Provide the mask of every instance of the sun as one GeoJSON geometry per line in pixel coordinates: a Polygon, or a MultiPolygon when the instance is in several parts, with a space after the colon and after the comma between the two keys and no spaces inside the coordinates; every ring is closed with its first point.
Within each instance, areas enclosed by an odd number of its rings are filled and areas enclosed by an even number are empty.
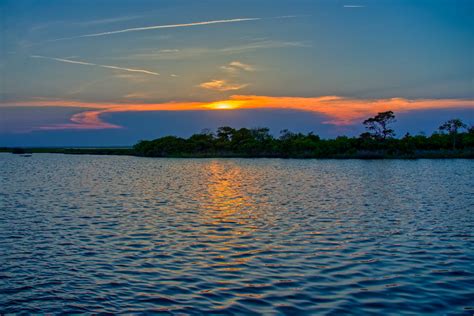
{"type": "Polygon", "coordinates": [[[220,102],[213,102],[206,106],[208,108],[218,110],[228,110],[235,109],[239,107],[239,104],[235,102],[229,101],[222,102],[222,101],[220,102]]]}

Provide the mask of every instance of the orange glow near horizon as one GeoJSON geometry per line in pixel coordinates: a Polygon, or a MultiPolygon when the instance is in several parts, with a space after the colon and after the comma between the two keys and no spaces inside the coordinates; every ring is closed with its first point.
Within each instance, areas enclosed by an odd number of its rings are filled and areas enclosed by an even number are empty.
{"type": "Polygon", "coordinates": [[[237,101],[233,101],[229,100],[230,101],[224,101],[214,102],[204,106],[207,108],[213,110],[230,110],[237,109],[242,106],[242,102],[237,101]]]}
{"type": "Polygon", "coordinates": [[[229,99],[212,102],[178,102],[156,103],[99,103],[55,100],[49,101],[43,100],[0,104],[0,108],[7,106],[31,106],[54,107],[73,107],[84,108],[83,112],[73,115],[69,123],[44,126],[40,128],[45,130],[64,129],[98,129],[121,128],[119,126],[103,121],[100,116],[105,113],[132,112],[159,111],[205,111],[251,109],[282,109],[312,112],[327,116],[327,120],[325,123],[337,125],[349,125],[380,112],[391,110],[396,113],[420,110],[459,108],[474,108],[474,100],[470,99],[416,99],[412,100],[403,98],[377,99],[358,99],[335,96],[307,97],[281,97],[246,95],[233,95],[229,99]]]}

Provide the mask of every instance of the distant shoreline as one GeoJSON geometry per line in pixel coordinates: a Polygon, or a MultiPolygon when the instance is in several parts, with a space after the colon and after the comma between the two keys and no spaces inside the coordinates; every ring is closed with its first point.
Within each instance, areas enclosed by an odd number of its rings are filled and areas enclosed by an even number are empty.
{"type": "MultiPolygon", "coordinates": [[[[418,159],[474,159],[474,149],[464,149],[462,150],[442,150],[420,151],[411,154],[403,155],[392,155],[382,152],[368,152],[368,151],[351,154],[342,154],[318,156],[314,156],[290,155],[286,156],[278,155],[248,155],[226,152],[228,153],[222,153],[191,155],[183,154],[165,155],[157,157],[147,157],[150,158],[206,158],[240,158],[257,159],[261,158],[266,159],[272,158],[277,159],[333,159],[346,160],[350,159],[365,160],[388,160],[399,159],[403,160],[418,159]]],[[[68,147],[56,148],[28,147],[23,147],[21,152],[15,152],[20,148],[2,147],[0,153],[9,153],[21,155],[24,154],[39,154],[43,153],[77,155],[93,155],[116,156],[124,156],[145,157],[136,153],[133,148],[109,148],[105,147],[95,148],[80,148],[68,147]]]]}
{"type": "Polygon", "coordinates": [[[367,119],[363,123],[367,131],[356,137],[341,136],[331,139],[324,139],[311,132],[307,134],[292,132],[286,129],[282,130],[278,138],[274,137],[266,127],[237,129],[227,126],[219,127],[215,132],[204,130],[187,138],[172,136],[166,136],[150,140],[141,140],[132,147],[42,147],[19,147],[15,148],[0,147],[0,152],[8,152],[28,156],[33,153],[46,153],[106,155],[122,155],[144,157],[179,158],[271,158],[294,159],[451,159],[455,158],[468,159],[474,159],[474,126],[469,126],[458,119],[448,120],[429,136],[423,134],[413,135],[407,133],[401,138],[395,138],[395,131],[389,126],[396,121],[394,113],[387,110],[367,119]]]}
{"type": "Polygon", "coordinates": [[[441,125],[438,132],[434,132],[431,136],[406,134],[401,138],[395,138],[395,131],[389,128],[389,124],[395,122],[395,116],[392,111],[379,113],[374,117],[363,122],[369,132],[362,133],[359,137],[338,136],[332,139],[323,139],[311,132],[307,134],[295,133],[288,130],[282,130],[279,137],[275,138],[270,132],[269,128],[235,129],[228,126],[219,127],[215,133],[208,130],[204,130],[187,138],[183,138],[175,136],[166,136],[151,140],[141,140],[132,147],[34,147],[15,148],[0,147],[0,152],[10,152],[14,154],[46,153],[108,155],[122,155],[144,157],[183,158],[271,158],[294,159],[449,159],[457,158],[468,159],[474,159],[474,126],[469,127],[458,119],[452,119],[441,125]]]}

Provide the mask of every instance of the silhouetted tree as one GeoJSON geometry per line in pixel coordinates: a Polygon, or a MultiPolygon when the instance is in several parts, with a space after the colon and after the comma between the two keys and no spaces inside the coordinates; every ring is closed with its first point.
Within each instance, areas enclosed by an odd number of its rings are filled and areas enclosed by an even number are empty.
{"type": "Polygon", "coordinates": [[[258,141],[265,142],[263,141],[268,141],[274,138],[272,136],[269,132],[270,131],[269,128],[254,128],[250,130],[254,138],[258,141]]]}
{"type": "Polygon", "coordinates": [[[191,136],[188,140],[188,142],[190,146],[194,151],[199,152],[212,152],[214,148],[214,137],[213,133],[209,130],[204,129],[200,134],[195,134],[191,136]]]}
{"type": "Polygon", "coordinates": [[[363,132],[365,133],[361,133],[359,137],[360,139],[365,140],[372,139],[372,134],[368,132],[363,132]]]}
{"type": "Polygon", "coordinates": [[[395,121],[395,116],[392,111],[379,113],[374,117],[367,119],[364,123],[368,131],[357,137],[340,136],[333,139],[323,139],[312,133],[295,133],[288,130],[281,130],[279,138],[273,138],[268,128],[245,128],[235,129],[227,126],[218,128],[216,133],[207,130],[186,139],[170,136],[163,137],[150,141],[141,141],[134,146],[133,153],[140,156],[161,157],[268,157],[295,158],[371,158],[404,157],[457,157],[474,158],[474,130],[471,126],[466,132],[460,130],[468,127],[459,120],[451,120],[442,125],[439,132],[435,132],[431,136],[406,134],[400,139],[394,138],[394,132],[389,125],[395,121]],[[461,150],[454,152],[445,151],[453,147],[461,150]]]}
{"type": "Polygon", "coordinates": [[[387,111],[385,112],[379,112],[376,116],[369,118],[363,122],[366,128],[370,133],[373,138],[378,139],[384,140],[395,136],[395,133],[393,129],[389,128],[389,124],[393,123],[396,121],[394,113],[391,111],[387,111]]]}
{"type": "Polygon", "coordinates": [[[222,127],[219,127],[217,130],[217,136],[219,140],[226,141],[231,141],[233,135],[235,134],[236,130],[233,128],[226,126],[222,127]]]}
{"type": "Polygon", "coordinates": [[[453,149],[456,149],[456,141],[458,133],[460,129],[466,129],[467,125],[463,123],[460,119],[451,119],[443,124],[439,127],[439,131],[443,133],[443,132],[447,132],[452,138],[453,149]]]}

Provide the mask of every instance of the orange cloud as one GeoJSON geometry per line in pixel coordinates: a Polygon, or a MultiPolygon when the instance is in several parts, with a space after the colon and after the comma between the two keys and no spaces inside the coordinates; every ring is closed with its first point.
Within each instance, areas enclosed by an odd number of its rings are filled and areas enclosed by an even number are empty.
{"type": "Polygon", "coordinates": [[[96,111],[90,111],[74,114],[70,119],[71,123],[59,124],[49,125],[40,127],[39,130],[54,130],[77,129],[85,130],[104,129],[112,129],[121,128],[121,126],[105,122],[100,119],[100,115],[106,112],[108,110],[98,110],[96,111]]]}
{"type": "Polygon", "coordinates": [[[45,126],[41,129],[97,129],[118,128],[121,127],[101,120],[100,116],[106,113],[156,111],[225,110],[250,109],[286,109],[313,112],[329,117],[325,123],[339,125],[349,125],[382,111],[391,110],[397,113],[418,110],[460,108],[474,108],[474,99],[419,99],[411,100],[403,98],[377,99],[358,99],[335,96],[307,97],[281,97],[246,95],[233,95],[229,99],[212,102],[187,102],[149,103],[94,103],[71,101],[33,101],[4,104],[3,106],[65,106],[86,108],[91,109],[71,116],[71,123],[45,126]]]}
{"type": "Polygon", "coordinates": [[[403,98],[375,99],[361,99],[347,98],[336,96],[311,97],[307,98],[299,97],[280,97],[233,95],[231,99],[239,102],[242,104],[241,108],[272,108],[287,109],[316,112],[330,117],[327,123],[339,125],[348,125],[379,112],[391,110],[395,112],[404,112],[416,110],[454,108],[474,108],[474,100],[454,99],[417,99],[411,100],[403,98]]]}

